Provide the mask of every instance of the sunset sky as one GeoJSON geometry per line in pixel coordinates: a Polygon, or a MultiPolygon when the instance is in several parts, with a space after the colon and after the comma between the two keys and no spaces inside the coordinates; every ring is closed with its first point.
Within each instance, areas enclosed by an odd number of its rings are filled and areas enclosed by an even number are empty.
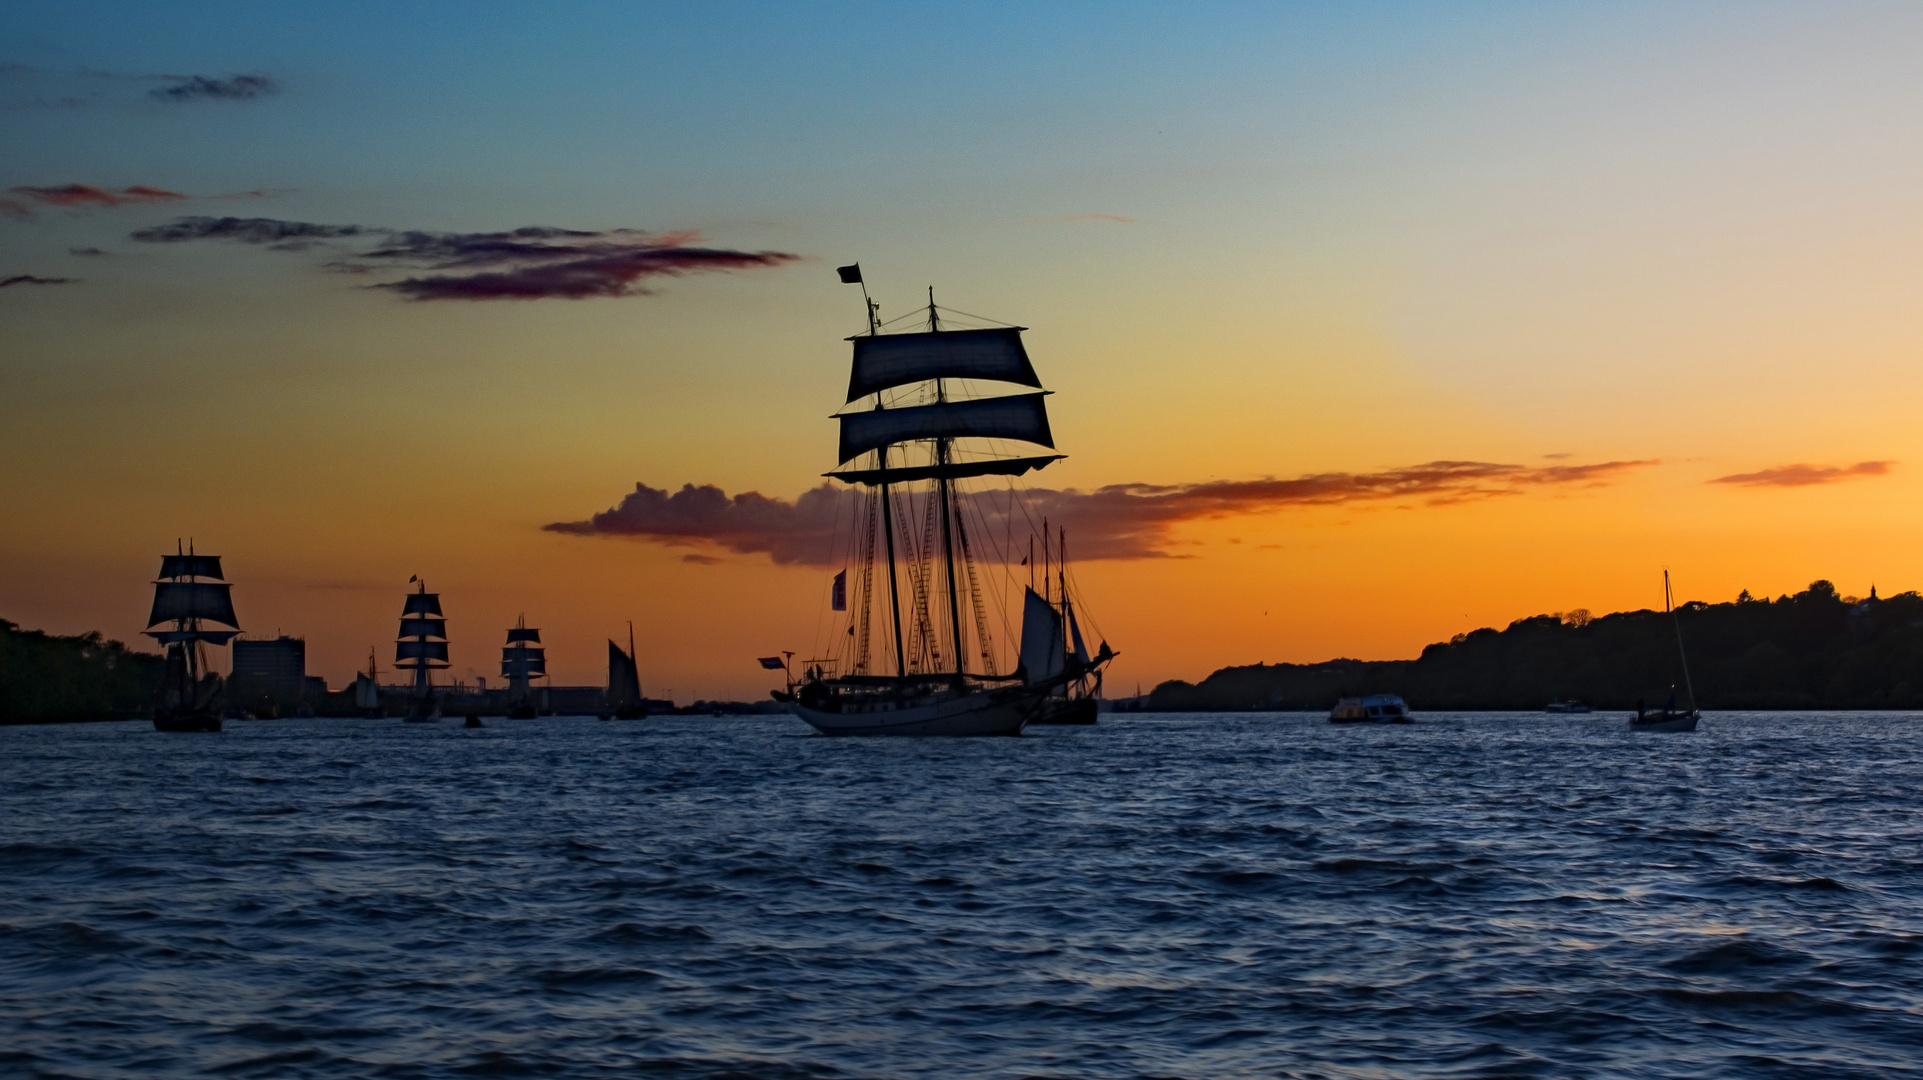
{"type": "Polygon", "coordinates": [[[832,461],[860,295],[833,268],[859,260],[886,319],[926,301],[1025,326],[1064,461],[1026,480],[1071,532],[1084,605],[1117,650],[1110,694],[1241,663],[1412,656],[1426,643],[1544,611],[1659,607],[1665,565],[1686,599],[1794,592],[1821,576],[1849,595],[1923,587],[1923,124],[1923,7],[1845,3],[840,5],[126,4],[15,2],[0,8],[0,432],[6,447],[0,616],[29,627],[138,640],[158,559],[181,536],[224,558],[245,629],[305,636],[311,669],[338,687],[375,647],[384,671],[410,574],[444,595],[457,677],[493,676],[504,630],[521,614],[544,631],[557,683],[600,683],[606,640],[634,621],[644,688],[676,697],[766,697],[758,656],[818,646],[832,558],[793,556],[809,492],[832,461]],[[622,505],[637,486],[766,496],[668,520],[684,503],[641,498],[618,530],[579,525],[622,505]]]}

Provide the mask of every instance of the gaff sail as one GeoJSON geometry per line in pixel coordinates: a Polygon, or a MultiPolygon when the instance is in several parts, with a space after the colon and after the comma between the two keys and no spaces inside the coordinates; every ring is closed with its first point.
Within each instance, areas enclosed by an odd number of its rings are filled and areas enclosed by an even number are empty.
{"type": "Polygon", "coordinates": [[[607,698],[610,705],[621,705],[637,703],[642,699],[636,662],[611,639],[608,643],[608,675],[607,698]]]}
{"type": "Polygon", "coordinates": [[[1062,674],[1065,664],[1061,615],[1051,604],[1029,587],[1025,590],[1020,657],[1024,681],[1031,685],[1056,679],[1062,674]]]}

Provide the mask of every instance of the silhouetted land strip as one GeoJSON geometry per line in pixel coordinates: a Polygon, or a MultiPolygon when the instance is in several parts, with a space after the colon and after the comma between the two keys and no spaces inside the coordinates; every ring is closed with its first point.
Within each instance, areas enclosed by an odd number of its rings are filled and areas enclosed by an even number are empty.
{"type": "Polygon", "coordinates": [[[133,651],[118,641],[104,640],[98,632],[73,636],[58,636],[39,631],[21,630],[16,624],[0,618],[0,723],[33,723],[106,719],[135,716],[150,708],[164,672],[164,661],[160,655],[133,651]]]}
{"type": "MultiPolygon", "coordinates": [[[[1643,610],[1592,617],[1582,611],[1522,618],[1500,631],[1487,627],[1426,648],[1418,659],[1393,661],[1334,660],[1312,664],[1255,665],[1220,669],[1198,684],[1172,680],[1155,688],[1148,706],[1155,711],[1227,711],[1328,708],[1341,696],[1365,693],[1400,693],[1415,710],[1538,710],[1551,701],[1575,698],[1600,708],[1627,709],[1640,697],[1655,705],[1683,681],[1671,618],[1661,611],[1643,610]]],[[[1806,591],[1772,601],[1743,595],[1728,604],[1685,603],[1678,613],[1699,703],[1706,709],[1923,709],[1923,597],[1914,592],[1863,601],[1840,597],[1829,581],[1816,581],[1806,591]]]]}

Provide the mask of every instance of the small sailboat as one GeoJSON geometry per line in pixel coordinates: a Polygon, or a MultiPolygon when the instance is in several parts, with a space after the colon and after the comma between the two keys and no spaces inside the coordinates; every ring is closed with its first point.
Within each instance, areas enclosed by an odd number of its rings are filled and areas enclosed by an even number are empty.
{"type": "MultiPolygon", "coordinates": [[[[859,489],[848,567],[836,581],[834,610],[849,612],[836,661],[809,661],[801,682],[772,695],[819,732],[831,735],[962,736],[1019,734],[1051,696],[1103,667],[1115,654],[1104,643],[1098,655],[1071,663],[1062,644],[1061,614],[1029,589],[1023,606],[1022,657],[1014,672],[999,671],[976,567],[976,546],[988,538],[979,507],[959,491],[961,481],[985,477],[1018,477],[1060,459],[1060,454],[1009,456],[998,448],[1001,439],[1054,448],[1040,383],[1021,339],[1022,326],[945,330],[930,290],[926,330],[885,334],[863,284],[868,331],[852,338],[853,360],[844,409],[840,414],[839,469],[825,474],[859,489]],[[951,392],[955,381],[1014,383],[1035,392],[978,397],[951,392]]],[[[863,283],[858,265],[838,268],[844,283],[863,283]]]]}
{"type": "Polygon", "coordinates": [[[440,700],[434,691],[430,674],[433,669],[449,667],[449,648],[439,595],[425,592],[425,582],[411,577],[417,584],[416,592],[406,595],[397,644],[396,668],[413,670],[414,679],[404,720],[409,723],[436,723],[441,719],[440,700]]]}
{"type": "Polygon", "coordinates": [[[379,718],[384,715],[379,694],[375,650],[370,646],[369,666],[366,672],[357,673],[353,690],[353,698],[354,704],[364,718],[379,718]]]}
{"type": "Polygon", "coordinates": [[[608,679],[605,698],[606,710],[602,715],[602,719],[639,719],[648,716],[647,703],[642,694],[639,682],[632,626],[629,621],[629,648],[625,653],[615,641],[608,640],[608,679]]]}
{"type": "Polygon", "coordinates": [[[1664,569],[1665,612],[1671,615],[1689,704],[1687,709],[1676,708],[1675,686],[1671,686],[1667,703],[1657,708],[1647,709],[1640,700],[1630,721],[1630,730],[1650,732],[1692,732],[1696,730],[1700,716],[1695,699],[1680,628],[1680,619],[1674,607],[1669,572],[1664,569]]]}
{"type": "Polygon", "coordinates": [[[540,643],[539,629],[526,627],[524,614],[517,621],[517,626],[508,630],[501,665],[501,676],[507,679],[510,687],[508,717],[512,719],[534,719],[539,711],[529,683],[533,678],[546,678],[544,648],[540,643]]]}
{"type": "Polygon", "coordinates": [[[219,556],[199,556],[189,548],[181,552],[177,546],[177,554],[163,557],[146,634],[165,646],[165,675],[153,717],[156,730],[171,732],[221,732],[222,718],[218,706],[223,681],[210,670],[204,648],[226,646],[240,633],[230,594],[232,585],[223,580],[219,556]],[[224,624],[232,630],[210,629],[202,623],[224,624]],[[152,629],[171,623],[171,629],[152,629]]]}

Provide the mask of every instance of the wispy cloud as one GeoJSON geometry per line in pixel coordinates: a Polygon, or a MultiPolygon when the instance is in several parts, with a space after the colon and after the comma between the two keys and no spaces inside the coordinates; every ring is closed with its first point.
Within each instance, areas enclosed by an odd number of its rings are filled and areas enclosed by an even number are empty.
{"type": "Polygon", "coordinates": [[[136,231],[131,238],[143,242],[176,242],[214,239],[268,245],[277,250],[300,250],[333,240],[367,238],[374,246],[346,253],[328,268],[353,274],[414,269],[427,273],[367,286],[392,291],[412,300],[576,299],[649,295],[647,279],[705,272],[772,267],[800,258],[787,252],[748,252],[704,246],[693,230],[654,235],[628,229],[577,230],[532,226],[504,232],[444,233],[353,225],[329,225],[264,218],[184,217],[169,224],[136,231]]]}
{"type": "Polygon", "coordinates": [[[22,274],[0,279],[0,288],[5,288],[17,285],[60,285],[76,283],[79,279],[52,277],[43,277],[22,274]]]}
{"type": "Polygon", "coordinates": [[[83,257],[110,257],[112,253],[96,247],[68,248],[69,255],[83,257]]]}
{"type": "MultiPolygon", "coordinates": [[[[1594,488],[1608,484],[1629,470],[1655,465],[1653,460],[1539,467],[1467,461],[1441,461],[1371,473],[1324,473],[1291,478],[1170,485],[1116,484],[1090,491],[1030,489],[1015,504],[1007,493],[990,490],[974,497],[973,510],[997,536],[1005,518],[1048,520],[1066,526],[1075,537],[1076,557],[1088,559],[1174,558],[1174,528],[1184,522],[1266,513],[1297,507],[1409,501],[1433,507],[1521,495],[1533,490],[1594,488]]],[[[806,492],[793,502],[750,492],[731,497],[713,485],[687,485],[673,493],[639,484],[619,505],[581,521],[552,523],[545,530],[572,535],[636,537],[672,546],[714,546],[741,554],[767,553],[778,564],[824,565],[834,559],[833,538],[842,509],[841,490],[826,484],[806,492]]],[[[977,551],[977,558],[995,558],[994,552],[977,551]]]]}
{"type": "Polygon", "coordinates": [[[171,102],[188,102],[200,100],[249,100],[278,92],[280,86],[271,78],[265,75],[247,74],[222,79],[196,75],[190,76],[163,76],[173,81],[169,85],[149,90],[150,97],[171,102]]]}
{"type": "Polygon", "coordinates": [[[0,193],[0,213],[19,218],[31,216],[37,208],[87,208],[145,204],[186,200],[190,196],[146,185],[136,185],[115,190],[86,184],[72,183],[51,187],[17,186],[0,193]]]}
{"type": "Polygon", "coordinates": [[[1713,479],[1708,483],[1758,487],[1801,487],[1834,483],[1857,478],[1886,475],[1897,462],[1888,460],[1860,462],[1850,466],[1824,466],[1805,464],[1794,464],[1775,467],[1749,473],[1734,474],[1713,479]]]}
{"type": "Polygon", "coordinates": [[[1041,220],[1057,222],[1102,221],[1120,223],[1137,223],[1137,218],[1108,213],[1076,213],[1047,218],[1041,220]]]}

